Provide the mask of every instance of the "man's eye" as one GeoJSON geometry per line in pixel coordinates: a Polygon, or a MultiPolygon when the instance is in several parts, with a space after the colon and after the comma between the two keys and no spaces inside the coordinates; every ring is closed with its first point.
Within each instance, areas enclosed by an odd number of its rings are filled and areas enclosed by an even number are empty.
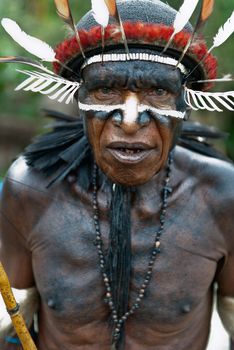
{"type": "Polygon", "coordinates": [[[168,93],[168,91],[163,89],[164,88],[158,88],[154,90],[154,93],[158,96],[166,96],[168,93]]]}
{"type": "Polygon", "coordinates": [[[105,88],[100,89],[100,90],[103,94],[107,94],[112,93],[112,90],[108,88],[105,87],[105,88]]]}
{"type": "Polygon", "coordinates": [[[116,97],[116,91],[110,88],[104,87],[105,88],[100,88],[92,92],[93,97],[99,100],[114,99],[112,98],[116,97]]]}
{"type": "Polygon", "coordinates": [[[113,94],[113,90],[109,88],[105,87],[103,88],[101,88],[96,91],[96,93],[100,94],[107,95],[113,94]]]}

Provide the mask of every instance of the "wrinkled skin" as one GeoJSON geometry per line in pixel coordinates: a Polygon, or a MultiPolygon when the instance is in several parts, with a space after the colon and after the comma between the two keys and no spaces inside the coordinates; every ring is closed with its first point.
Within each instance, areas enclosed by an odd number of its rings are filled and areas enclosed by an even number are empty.
{"type": "Polygon", "coordinates": [[[129,186],[144,184],[165,165],[169,152],[173,145],[181,124],[179,119],[157,115],[141,123],[137,107],[141,104],[167,110],[177,110],[177,105],[181,107],[181,76],[179,71],[162,64],[136,62],[134,63],[128,62],[112,64],[114,63],[97,64],[86,68],[83,75],[84,81],[79,97],[81,102],[92,105],[113,105],[129,103],[130,107],[123,115],[122,121],[115,120],[115,114],[107,116],[100,113],[89,112],[85,115],[87,131],[96,161],[105,174],[114,182],[129,186]],[[125,148],[134,149],[142,148],[143,153],[142,160],[137,162],[131,159],[115,156],[113,149],[125,148]],[[98,71],[98,78],[96,77],[98,71]]]}
{"type": "MultiPolygon", "coordinates": [[[[92,190],[85,193],[72,177],[51,189],[46,189],[47,180],[41,174],[27,167],[21,157],[13,165],[5,182],[1,211],[1,243],[0,258],[4,264],[13,286],[17,288],[27,288],[36,284],[41,298],[39,314],[40,332],[37,344],[39,350],[110,350],[110,331],[108,324],[109,308],[104,302],[105,290],[100,271],[97,250],[93,243],[95,236],[92,205],[92,190]]],[[[234,235],[233,231],[234,169],[230,164],[205,157],[175,146],[170,184],[174,191],[169,199],[165,228],[161,241],[162,252],[153,267],[153,276],[140,309],[126,322],[126,350],[175,350],[205,350],[209,331],[213,286],[214,282],[218,282],[219,294],[234,297],[234,235]]],[[[101,119],[87,111],[86,127],[97,163],[115,182],[137,186],[131,202],[133,267],[130,295],[130,304],[135,299],[146,272],[149,255],[159,223],[160,192],[165,174],[165,163],[181,123],[167,118],[153,118],[142,127],[134,116],[130,124],[126,114],[120,124],[112,117],[101,119]],[[110,152],[107,146],[115,141],[130,143],[143,143],[151,146],[153,150],[137,163],[131,165],[131,152],[126,164],[110,152]]],[[[85,83],[80,93],[80,99],[86,103],[99,103],[103,95],[110,97],[106,76],[107,67],[103,68],[88,67],[84,72],[85,83]],[[91,86],[105,76],[104,86],[91,86]]],[[[97,191],[100,214],[100,224],[105,248],[108,244],[110,189],[107,184],[97,191]]],[[[116,69],[118,77],[114,77],[120,99],[134,96],[134,101],[141,98],[142,86],[131,85],[123,69],[116,69]]],[[[167,85],[177,86],[173,91],[158,84],[153,88],[165,89],[169,107],[177,109],[180,103],[181,76],[168,68],[161,74],[176,74],[167,85]]],[[[153,73],[150,67],[141,73],[141,69],[127,69],[129,75],[139,83],[149,72],[148,80],[153,73]]],[[[12,350],[11,346],[1,344],[1,350],[12,350]]],[[[151,89],[152,85],[143,81],[144,88],[151,89]]],[[[108,81],[112,84],[113,69],[110,65],[111,74],[108,81]]],[[[160,78],[160,71],[155,66],[155,74],[160,78]]],[[[159,97],[154,96],[152,104],[159,97]]],[[[117,104],[115,95],[113,104],[117,104]]]]}

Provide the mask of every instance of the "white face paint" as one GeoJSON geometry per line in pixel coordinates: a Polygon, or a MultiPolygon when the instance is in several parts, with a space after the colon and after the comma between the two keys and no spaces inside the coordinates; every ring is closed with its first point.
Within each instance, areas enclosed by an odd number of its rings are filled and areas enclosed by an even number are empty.
{"type": "Polygon", "coordinates": [[[127,103],[123,104],[111,105],[87,104],[84,104],[79,101],[78,100],[78,105],[80,110],[85,111],[103,112],[110,113],[115,111],[119,109],[123,111],[124,113],[125,122],[131,123],[131,122],[135,121],[138,115],[138,113],[141,113],[147,111],[164,116],[169,117],[181,119],[185,119],[186,112],[182,112],[174,110],[165,110],[154,108],[154,107],[142,104],[137,104],[137,106],[135,106],[135,104],[134,100],[130,99],[129,100],[127,105],[127,103]],[[135,107],[136,108],[137,108],[137,115],[133,112],[135,107]]]}
{"type": "Polygon", "coordinates": [[[136,95],[131,93],[126,97],[125,104],[125,109],[123,110],[124,114],[124,122],[127,124],[131,124],[136,122],[138,115],[139,111],[138,110],[138,100],[136,95]]]}

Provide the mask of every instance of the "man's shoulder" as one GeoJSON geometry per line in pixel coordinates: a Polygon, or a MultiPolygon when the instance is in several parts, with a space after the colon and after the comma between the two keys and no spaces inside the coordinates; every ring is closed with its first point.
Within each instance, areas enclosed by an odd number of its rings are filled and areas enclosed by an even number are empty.
{"type": "Polygon", "coordinates": [[[3,196],[7,198],[9,196],[18,196],[19,200],[21,195],[25,198],[32,198],[36,195],[39,196],[46,192],[48,193],[47,185],[49,180],[40,172],[35,170],[31,167],[27,165],[25,158],[22,156],[15,160],[9,169],[4,180],[3,191],[3,196]]]}
{"type": "Polygon", "coordinates": [[[204,188],[210,188],[215,196],[217,193],[221,197],[228,199],[229,198],[234,200],[234,165],[230,160],[230,162],[223,160],[199,154],[181,147],[177,147],[176,152],[176,159],[177,167],[183,169],[184,176],[190,176],[196,178],[197,182],[196,183],[200,185],[204,188]]]}

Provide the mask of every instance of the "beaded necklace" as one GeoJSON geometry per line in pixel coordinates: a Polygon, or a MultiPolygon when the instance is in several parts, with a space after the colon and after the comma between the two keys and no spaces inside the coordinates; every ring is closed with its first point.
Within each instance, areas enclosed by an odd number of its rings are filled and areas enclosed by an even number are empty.
{"type": "Polygon", "coordinates": [[[148,264],[148,268],[143,282],[139,289],[138,294],[133,304],[129,309],[122,317],[118,319],[116,308],[113,302],[110,281],[106,272],[105,257],[104,257],[102,236],[100,231],[99,214],[97,195],[98,188],[97,187],[97,180],[98,168],[96,164],[94,164],[93,173],[93,208],[94,216],[93,216],[96,234],[96,244],[98,252],[101,272],[106,290],[106,297],[105,299],[111,311],[111,316],[114,324],[114,328],[112,336],[112,345],[111,349],[113,350],[117,349],[117,343],[120,336],[121,330],[126,321],[130,315],[134,314],[139,307],[145,295],[146,289],[150,282],[152,275],[153,268],[156,258],[161,252],[160,247],[161,244],[160,239],[164,229],[166,214],[168,203],[168,196],[172,193],[172,189],[169,184],[171,173],[172,156],[170,155],[168,159],[166,170],[166,175],[164,181],[164,185],[161,194],[162,202],[160,212],[160,216],[159,220],[160,224],[159,228],[155,234],[154,244],[151,250],[150,258],[148,264]]]}

